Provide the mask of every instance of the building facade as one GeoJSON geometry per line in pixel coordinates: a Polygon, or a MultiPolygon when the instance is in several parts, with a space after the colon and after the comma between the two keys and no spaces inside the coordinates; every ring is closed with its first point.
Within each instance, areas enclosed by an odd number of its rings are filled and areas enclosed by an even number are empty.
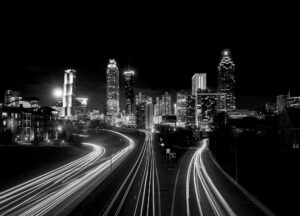
{"type": "Polygon", "coordinates": [[[87,110],[88,98],[82,97],[77,97],[75,101],[75,111],[76,119],[80,119],[84,117],[86,115],[88,115],[87,110]]]}
{"type": "Polygon", "coordinates": [[[143,129],[152,130],[153,128],[153,123],[154,125],[153,118],[154,112],[153,101],[152,97],[148,97],[140,92],[138,93],[140,94],[136,95],[136,127],[143,129]]]}
{"type": "Polygon", "coordinates": [[[4,105],[9,106],[13,106],[18,107],[19,105],[19,101],[22,99],[21,94],[20,92],[11,90],[7,90],[6,92],[5,90],[4,105]]]}
{"type": "Polygon", "coordinates": [[[276,100],[277,102],[277,111],[280,113],[286,108],[288,107],[289,96],[287,95],[278,95],[276,99],[278,100],[276,100]]]}
{"type": "Polygon", "coordinates": [[[206,73],[195,73],[192,78],[192,95],[196,95],[198,89],[205,90],[206,90],[207,86],[207,82],[206,73]]]}
{"type": "Polygon", "coordinates": [[[186,104],[186,115],[187,117],[186,122],[186,126],[193,127],[195,126],[195,115],[196,111],[195,110],[196,105],[195,100],[195,96],[193,95],[189,95],[188,97],[187,95],[186,104]]]}
{"type": "Polygon", "coordinates": [[[180,91],[177,93],[176,110],[177,122],[177,126],[181,127],[185,127],[185,126],[187,122],[187,99],[188,95],[186,91],[180,91]]]}
{"type": "Polygon", "coordinates": [[[131,115],[133,112],[134,114],[134,71],[126,71],[124,72],[125,84],[125,115],[131,115]]]}
{"type": "Polygon", "coordinates": [[[64,80],[63,99],[63,114],[62,114],[65,118],[70,119],[74,117],[75,115],[74,103],[75,103],[76,84],[76,70],[72,69],[67,69],[66,71],[65,69],[64,80]]]}
{"type": "Polygon", "coordinates": [[[5,106],[0,109],[1,120],[0,124],[1,124],[0,138],[3,139],[3,135],[6,143],[9,144],[17,142],[30,142],[36,140],[53,139],[57,139],[58,127],[58,112],[50,107],[43,107],[38,109],[30,108],[24,108],[22,104],[18,107],[13,107],[5,106]]]}
{"type": "Polygon", "coordinates": [[[212,128],[210,127],[213,122],[214,117],[217,113],[218,109],[217,108],[218,102],[220,95],[220,93],[214,92],[210,92],[208,91],[204,92],[200,90],[198,90],[196,100],[196,115],[195,113],[196,126],[200,128],[201,131],[208,131],[212,128]]]}
{"type": "Polygon", "coordinates": [[[153,110],[154,112],[152,100],[148,100],[145,104],[145,129],[150,130],[150,131],[153,130],[153,110]]]}
{"type": "Polygon", "coordinates": [[[172,115],[172,102],[171,95],[167,92],[165,92],[162,96],[160,101],[159,99],[159,115],[172,115]]]}
{"type": "Polygon", "coordinates": [[[112,117],[118,114],[120,110],[119,105],[119,69],[118,69],[116,61],[114,59],[110,59],[107,67],[106,76],[106,84],[107,98],[106,103],[107,101],[107,116],[112,117]]]}
{"type": "Polygon", "coordinates": [[[236,108],[235,84],[235,65],[229,54],[229,51],[225,50],[223,53],[223,55],[218,67],[218,91],[221,93],[225,93],[226,95],[226,110],[231,111],[235,110],[236,108]]]}

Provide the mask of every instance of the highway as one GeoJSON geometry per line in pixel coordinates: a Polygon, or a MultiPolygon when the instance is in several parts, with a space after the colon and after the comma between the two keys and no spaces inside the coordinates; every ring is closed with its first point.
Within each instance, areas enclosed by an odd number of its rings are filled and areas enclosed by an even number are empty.
{"type": "Polygon", "coordinates": [[[104,215],[102,216],[111,215],[156,215],[161,216],[160,199],[160,188],[158,175],[153,144],[152,136],[151,132],[144,130],[140,130],[140,132],[144,133],[145,137],[144,141],[132,166],[127,170],[126,174],[123,179],[119,186],[118,186],[109,200],[103,208],[101,208],[97,215],[104,215]]]}
{"type": "Polygon", "coordinates": [[[244,192],[231,180],[229,180],[214,161],[208,149],[209,139],[203,139],[199,144],[199,146],[188,151],[181,162],[178,172],[177,172],[172,200],[171,216],[178,215],[201,215],[232,216],[241,215],[245,216],[256,215],[273,215],[267,209],[255,200],[251,199],[250,195],[244,192]]]}
{"type": "Polygon", "coordinates": [[[130,131],[103,131],[107,134],[102,134],[98,131],[90,131],[85,140],[84,144],[89,146],[93,150],[88,154],[72,162],[18,185],[0,192],[0,215],[101,215],[105,216],[116,215],[128,215],[139,216],[162,215],[162,203],[171,203],[170,215],[214,215],[218,216],[255,215],[273,215],[256,203],[233,182],[229,180],[214,161],[208,149],[209,139],[204,139],[195,147],[190,148],[184,155],[172,180],[163,178],[159,175],[163,170],[163,162],[157,167],[156,154],[159,148],[154,148],[153,134],[147,130],[130,131]],[[161,189],[160,184],[169,185],[173,192],[171,196],[165,197],[161,196],[161,189]],[[103,141],[98,137],[105,137],[103,141]],[[106,139],[111,139],[109,144],[106,139]]]}
{"type": "Polygon", "coordinates": [[[0,192],[0,215],[57,215],[67,215],[81,202],[89,195],[89,193],[111,174],[112,170],[117,168],[125,159],[130,153],[135,146],[134,140],[118,132],[112,131],[115,135],[127,140],[127,145],[112,154],[106,154],[106,149],[100,145],[102,143],[82,143],[91,147],[92,151],[88,154],[74,161],[64,165],[56,169],[34,178],[30,180],[0,192]]]}
{"type": "Polygon", "coordinates": [[[214,184],[207,172],[204,164],[202,155],[204,150],[207,148],[207,139],[203,141],[202,146],[195,152],[190,161],[188,168],[186,182],[186,203],[187,209],[186,207],[187,213],[186,211],[187,216],[191,215],[190,208],[190,193],[194,193],[196,200],[199,215],[204,215],[203,208],[201,202],[202,197],[205,195],[212,210],[208,215],[219,215],[217,216],[225,215],[236,216],[236,215],[226,201],[214,184]]]}

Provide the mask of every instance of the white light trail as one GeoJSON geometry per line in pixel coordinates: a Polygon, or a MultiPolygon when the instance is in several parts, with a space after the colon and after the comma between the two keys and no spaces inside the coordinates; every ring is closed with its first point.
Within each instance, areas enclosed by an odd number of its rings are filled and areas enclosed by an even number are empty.
{"type": "Polygon", "coordinates": [[[128,196],[129,191],[132,189],[133,183],[137,181],[138,176],[137,174],[142,171],[142,177],[141,182],[139,185],[138,195],[134,211],[133,215],[161,215],[160,204],[160,199],[155,199],[156,196],[159,195],[160,188],[159,183],[158,174],[155,161],[155,158],[152,140],[152,135],[149,131],[141,130],[146,136],[143,146],[135,162],[124,180],[107,207],[102,215],[102,216],[111,215],[119,215],[125,201],[128,196]],[[157,190],[155,190],[155,185],[156,187],[157,190]]]}
{"type": "Polygon", "coordinates": [[[192,189],[193,187],[197,204],[198,205],[199,215],[203,215],[201,204],[200,189],[203,189],[213,211],[215,215],[221,216],[225,215],[236,216],[236,215],[230,207],[213,182],[208,174],[202,157],[203,153],[207,147],[208,140],[206,139],[202,141],[202,146],[195,152],[190,161],[187,174],[186,185],[186,197],[187,215],[190,216],[190,181],[192,177],[193,183],[192,189]]]}
{"type": "Polygon", "coordinates": [[[134,141],[124,135],[117,132],[110,131],[128,139],[129,145],[116,153],[110,157],[103,158],[105,151],[104,147],[90,143],[83,143],[91,147],[92,147],[92,152],[76,160],[47,173],[33,179],[1,192],[0,193],[0,215],[52,215],[56,215],[65,210],[68,206],[72,205],[74,200],[79,199],[83,199],[82,195],[88,191],[93,187],[100,184],[110,173],[110,168],[113,163],[115,168],[118,166],[127,154],[134,146],[134,141]],[[102,180],[99,181],[100,176],[102,180]]]}

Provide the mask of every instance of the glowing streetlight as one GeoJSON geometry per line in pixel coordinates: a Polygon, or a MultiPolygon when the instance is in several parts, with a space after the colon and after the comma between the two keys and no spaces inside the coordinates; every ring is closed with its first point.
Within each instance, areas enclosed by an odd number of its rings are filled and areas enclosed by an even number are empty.
{"type": "Polygon", "coordinates": [[[63,96],[63,92],[62,89],[58,88],[57,88],[53,90],[53,95],[57,98],[59,98],[63,96]]]}
{"type": "Polygon", "coordinates": [[[224,50],[223,52],[224,56],[228,56],[229,54],[229,50],[224,50]]]}

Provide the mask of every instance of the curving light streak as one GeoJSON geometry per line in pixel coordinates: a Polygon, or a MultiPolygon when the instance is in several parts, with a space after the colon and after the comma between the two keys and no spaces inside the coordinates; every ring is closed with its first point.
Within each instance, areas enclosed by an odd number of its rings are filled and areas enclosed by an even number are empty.
{"type": "Polygon", "coordinates": [[[134,141],[124,135],[117,132],[110,131],[128,139],[129,145],[116,153],[110,157],[103,158],[105,151],[104,147],[89,143],[82,143],[93,148],[92,152],[83,157],[33,179],[11,188],[0,193],[0,215],[53,215],[63,212],[74,200],[83,199],[83,194],[89,191],[94,187],[99,184],[109,175],[113,163],[115,168],[122,161],[129,151],[130,149],[134,147],[134,141]]]}
{"type": "Polygon", "coordinates": [[[201,204],[200,189],[203,189],[208,200],[215,215],[221,216],[225,215],[236,216],[236,215],[230,207],[224,198],[214,184],[207,172],[202,156],[208,145],[208,140],[206,139],[201,142],[203,142],[201,147],[196,151],[192,157],[190,162],[188,168],[186,183],[186,197],[187,215],[190,216],[190,187],[192,187],[194,191],[199,212],[200,215],[203,215],[201,204]],[[190,186],[191,177],[193,180],[193,184],[194,185],[190,186]]]}
{"type": "Polygon", "coordinates": [[[132,215],[154,215],[156,214],[161,215],[160,204],[160,199],[155,199],[159,194],[160,189],[157,169],[156,166],[151,132],[145,130],[141,130],[146,136],[143,146],[135,162],[124,180],[112,199],[109,203],[102,216],[111,215],[118,215],[123,207],[125,201],[128,196],[128,194],[137,178],[137,174],[142,171],[143,175],[142,180],[140,185],[139,183],[139,191],[134,212],[132,215]],[[155,185],[157,188],[158,193],[155,193],[155,185]],[[144,161],[145,165],[143,166],[144,161]]]}

